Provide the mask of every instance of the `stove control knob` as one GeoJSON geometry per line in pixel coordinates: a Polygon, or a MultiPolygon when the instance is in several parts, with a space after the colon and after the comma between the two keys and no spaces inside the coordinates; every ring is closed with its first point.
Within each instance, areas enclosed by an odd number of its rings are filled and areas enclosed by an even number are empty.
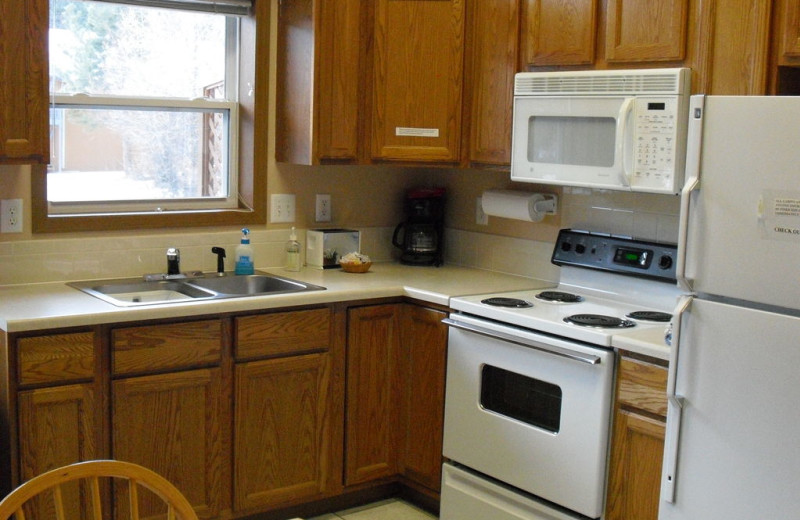
{"type": "Polygon", "coordinates": [[[572,248],[572,247],[571,243],[567,242],[562,242],[561,245],[561,249],[566,252],[570,251],[572,248]]]}
{"type": "Polygon", "coordinates": [[[583,244],[577,244],[575,247],[575,252],[578,254],[583,254],[586,250],[586,246],[583,244]]]}
{"type": "Polygon", "coordinates": [[[671,268],[673,264],[673,260],[671,256],[664,255],[660,257],[659,262],[659,266],[660,268],[665,270],[671,268]]]}

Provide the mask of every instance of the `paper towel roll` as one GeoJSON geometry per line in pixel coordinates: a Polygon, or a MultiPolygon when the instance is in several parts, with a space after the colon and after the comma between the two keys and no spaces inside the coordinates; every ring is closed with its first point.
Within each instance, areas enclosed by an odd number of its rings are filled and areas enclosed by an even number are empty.
{"type": "Polygon", "coordinates": [[[483,211],[488,215],[533,222],[540,222],[548,212],[549,207],[553,207],[550,213],[555,213],[555,196],[552,195],[510,190],[492,190],[483,192],[481,202],[483,211]]]}

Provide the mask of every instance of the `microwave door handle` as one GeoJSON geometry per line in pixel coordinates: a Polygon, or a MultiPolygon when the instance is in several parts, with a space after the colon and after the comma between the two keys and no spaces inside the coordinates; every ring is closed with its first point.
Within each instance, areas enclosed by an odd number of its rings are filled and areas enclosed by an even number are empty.
{"type": "Polygon", "coordinates": [[[631,185],[632,169],[633,155],[632,149],[633,143],[628,143],[627,137],[628,131],[629,118],[634,106],[634,97],[627,97],[623,102],[619,110],[617,120],[617,151],[621,164],[621,181],[624,186],[629,188],[631,185]]]}

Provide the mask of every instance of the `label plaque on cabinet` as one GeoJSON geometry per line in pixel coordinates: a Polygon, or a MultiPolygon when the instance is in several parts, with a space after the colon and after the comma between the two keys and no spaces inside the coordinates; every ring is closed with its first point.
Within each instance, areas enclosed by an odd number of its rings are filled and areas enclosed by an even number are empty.
{"type": "Polygon", "coordinates": [[[424,128],[402,127],[396,127],[395,134],[397,136],[424,137],[439,137],[439,129],[435,128],[424,128]]]}

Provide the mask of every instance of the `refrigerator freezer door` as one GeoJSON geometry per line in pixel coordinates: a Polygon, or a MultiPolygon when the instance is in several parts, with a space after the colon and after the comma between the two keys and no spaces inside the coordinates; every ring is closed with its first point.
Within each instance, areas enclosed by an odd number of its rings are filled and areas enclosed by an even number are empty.
{"type": "Polygon", "coordinates": [[[695,292],[717,295],[796,309],[800,304],[800,273],[797,260],[800,256],[800,123],[800,97],[704,96],[704,109],[698,112],[695,108],[702,100],[702,96],[693,96],[690,112],[690,126],[698,124],[697,116],[702,114],[702,132],[689,143],[689,157],[699,157],[700,188],[693,193],[690,203],[686,274],[695,292]]]}
{"type": "Polygon", "coordinates": [[[683,401],[683,414],[677,447],[678,453],[674,500],[672,504],[661,497],[659,520],[680,520],[781,519],[796,518],[800,509],[800,436],[800,416],[797,411],[800,394],[798,372],[800,358],[800,318],[696,299],[683,319],[675,392],[683,401]]]}

